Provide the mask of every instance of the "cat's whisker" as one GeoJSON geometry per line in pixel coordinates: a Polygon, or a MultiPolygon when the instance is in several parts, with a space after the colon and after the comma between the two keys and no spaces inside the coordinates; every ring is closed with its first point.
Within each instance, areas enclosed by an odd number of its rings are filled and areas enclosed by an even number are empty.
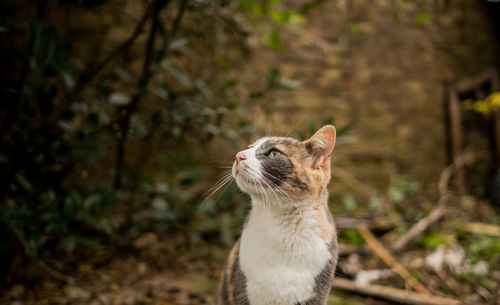
{"type": "Polygon", "coordinates": [[[271,133],[272,123],[271,119],[272,118],[268,117],[268,125],[266,133],[266,137],[269,137],[271,133]]]}
{"type": "MultiPolygon", "coordinates": [[[[262,191],[267,198],[270,205],[270,199],[268,195],[266,193],[262,184],[263,182],[267,187],[273,194],[276,199],[277,204],[279,204],[281,212],[283,211],[282,199],[284,199],[288,201],[288,203],[295,207],[297,205],[296,204],[289,195],[284,192],[281,188],[276,185],[271,180],[264,176],[262,180],[258,180],[258,181],[262,188],[262,191]],[[281,194],[283,198],[280,198],[276,192],[276,190],[281,194]]],[[[248,170],[254,175],[257,173],[257,170],[249,166],[248,170]]]]}
{"type": "Polygon", "coordinates": [[[249,168],[249,176],[255,184],[256,188],[258,188],[260,191],[262,195],[264,200],[264,204],[268,206],[269,208],[271,205],[270,199],[268,196],[264,188],[259,179],[258,179],[256,174],[257,172],[250,167],[249,168]]]}
{"type": "MultiPolygon", "coordinates": [[[[285,198],[290,200],[290,202],[295,203],[293,200],[284,190],[269,179],[266,175],[271,177],[272,178],[281,182],[285,182],[285,181],[268,173],[266,173],[263,178],[266,183],[267,186],[272,190],[277,189],[285,198]]],[[[254,168],[250,167],[249,169],[256,172],[256,171],[254,168]]]]}
{"type": "Polygon", "coordinates": [[[206,192],[204,193],[206,194],[208,193],[204,201],[205,201],[212,196],[219,190],[224,186],[233,180],[233,178],[231,172],[223,174],[222,178],[220,178],[218,182],[206,192]]]}
{"type": "Polygon", "coordinates": [[[232,174],[231,176],[230,174],[226,176],[221,182],[217,184],[213,191],[215,192],[217,191],[224,186],[224,185],[233,180],[232,174]]]}
{"type": "MultiPolygon", "coordinates": [[[[283,199],[287,200],[289,204],[290,204],[294,207],[296,207],[296,203],[281,187],[277,185],[272,181],[266,177],[264,177],[266,183],[275,194],[277,190],[284,198],[283,199]]],[[[277,180],[282,181],[281,179],[276,178],[277,180]]]]}
{"type": "Polygon", "coordinates": [[[216,192],[225,184],[231,179],[230,176],[231,175],[226,175],[220,179],[217,183],[204,193],[207,195],[207,198],[214,194],[216,192]]]}
{"type": "Polygon", "coordinates": [[[289,131],[285,136],[285,137],[289,137],[290,134],[295,130],[297,126],[303,122],[308,116],[307,113],[303,118],[298,121],[297,122],[295,118],[289,131]]]}
{"type": "Polygon", "coordinates": [[[220,163],[225,164],[233,164],[234,162],[234,160],[230,160],[232,161],[219,161],[220,163]]]}

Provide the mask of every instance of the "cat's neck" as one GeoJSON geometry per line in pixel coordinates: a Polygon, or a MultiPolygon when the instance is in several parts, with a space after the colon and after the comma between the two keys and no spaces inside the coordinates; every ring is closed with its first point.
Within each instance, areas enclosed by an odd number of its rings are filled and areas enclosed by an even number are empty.
{"type": "Polygon", "coordinates": [[[317,302],[311,303],[305,301],[315,299],[317,286],[316,279],[323,269],[333,273],[328,264],[332,259],[336,260],[336,254],[331,252],[330,244],[335,243],[333,224],[328,223],[325,217],[329,214],[325,201],[319,198],[315,200],[311,199],[297,200],[292,205],[288,200],[269,202],[264,198],[252,196],[252,208],[242,233],[240,245],[240,264],[247,280],[246,287],[250,304],[321,304],[317,302]],[[324,223],[330,225],[331,235],[326,236],[322,227],[324,223]]]}
{"type": "Polygon", "coordinates": [[[328,192],[325,187],[321,195],[314,198],[292,199],[288,197],[277,194],[269,195],[250,195],[252,200],[252,210],[270,214],[277,217],[292,217],[290,216],[300,217],[304,216],[303,213],[312,209],[317,210],[321,208],[327,208],[328,196],[328,192]]]}
{"type": "Polygon", "coordinates": [[[247,226],[265,226],[281,228],[285,232],[289,231],[292,235],[303,230],[311,230],[315,232],[328,244],[336,235],[334,221],[329,211],[327,202],[328,198],[328,191],[326,189],[316,198],[308,198],[293,201],[289,198],[282,198],[276,196],[274,201],[267,197],[263,197],[252,195],[252,207],[247,224],[247,226]]]}

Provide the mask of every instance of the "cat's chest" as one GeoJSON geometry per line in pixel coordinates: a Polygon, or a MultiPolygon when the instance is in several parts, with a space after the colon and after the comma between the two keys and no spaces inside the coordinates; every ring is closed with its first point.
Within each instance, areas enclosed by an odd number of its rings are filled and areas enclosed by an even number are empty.
{"type": "Polygon", "coordinates": [[[327,244],[321,238],[321,234],[313,215],[306,215],[299,219],[285,220],[274,217],[268,213],[252,211],[241,237],[240,254],[240,263],[247,282],[247,293],[251,305],[264,304],[294,304],[305,301],[314,296],[315,278],[323,269],[332,257],[327,244]]]}

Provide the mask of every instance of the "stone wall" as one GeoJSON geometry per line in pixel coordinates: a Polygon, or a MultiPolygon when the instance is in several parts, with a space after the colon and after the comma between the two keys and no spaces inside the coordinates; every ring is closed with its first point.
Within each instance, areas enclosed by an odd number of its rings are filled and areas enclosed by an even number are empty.
{"type": "MultiPolygon", "coordinates": [[[[319,121],[322,117],[333,116],[337,126],[354,123],[355,129],[340,141],[336,149],[334,164],[346,169],[361,180],[375,186],[383,192],[402,175],[407,175],[423,183],[424,189],[434,193],[440,172],[447,165],[443,102],[443,88],[445,79],[459,79],[481,73],[484,69],[497,66],[499,50],[491,17],[484,1],[421,1],[357,0],[352,1],[326,1],[309,15],[305,28],[288,33],[285,39],[289,47],[281,53],[262,52],[259,56],[267,63],[278,62],[284,76],[299,79],[302,83],[301,89],[276,93],[272,114],[263,114],[263,122],[272,120],[274,129],[285,133],[292,128],[304,128],[308,116],[319,121]]],[[[339,190],[353,189],[339,181],[339,190]]]]}

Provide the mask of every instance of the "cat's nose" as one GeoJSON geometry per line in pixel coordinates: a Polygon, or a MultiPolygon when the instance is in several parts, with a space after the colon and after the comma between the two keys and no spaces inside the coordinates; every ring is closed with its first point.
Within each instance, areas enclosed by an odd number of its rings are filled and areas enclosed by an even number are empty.
{"type": "Polygon", "coordinates": [[[246,154],[242,152],[238,152],[236,155],[236,158],[237,162],[240,162],[247,159],[246,155],[244,155],[246,154]]]}

